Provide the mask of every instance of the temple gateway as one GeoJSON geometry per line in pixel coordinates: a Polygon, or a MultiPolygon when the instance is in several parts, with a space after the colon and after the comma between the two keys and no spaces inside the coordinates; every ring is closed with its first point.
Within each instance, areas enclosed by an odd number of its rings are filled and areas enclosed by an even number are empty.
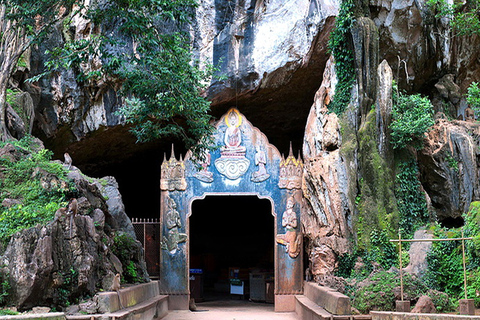
{"type": "MultiPolygon", "coordinates": [[[[161,292],[170,296],[170,309],[187,309],[194,290],[191,286],[190,275],[194,269],[203,273],[205,284],[210,281],[216,287],[222,287],[221,278],[229,277],[230,283],[222,283],[227,291],[229,286],[237,285],[241,295],[244,284],[241,274],[256,268],[261,272],[267,273],[271,262],[271,288],[276,311],[295,311],[294,296],[302,293],[303,270],[303,249],[300,216],[302,196],[301,186],[303,163],[300,157],[295,158],[291,151],[287,158],[281,155],[275,146],[271,145],[265,135],[256,128],[236,109],[232,107],[215,125],[214,141],[217,148],[205,156],[201,164],[194,164],[191,151],[178,161],[174,155],[162,163],[160,184],[161,194],[160,228],[161,232],[160,273],[161,292]],[[229,233],[233,226],[242,231],[234,237],[237,242],[210,259],[210,253],[198,249],[206,240],[197,240],[196,233],[212,227],[215,232],[207,231],[212,235],[229,233]],[[263,246],[252,243],[256,236],[267,236],[266,245],[271,247],[257,257],[256,250],[263,246]],[[195,210],[196,204],[209,199],[222,199],[217,206],[208,206],[207,210],[195,210]],[[230,260],[229,274],[225,274],[227,268],[219,268],[221,258],[236,254],[237,260],[230,260]],[[238,210],[238,198],[247,202],[254,198],[259,204],[244,210],[238,210]],[[269,221],[257,226],[256,214],[259,221],[269,221]],[[259,207],[266,208],[267,212],[260,212],[259,207]],[[207,215],[216,210],[217,216],[207,215]],[[248,261],[248,266],[237,265],[248,261]]],[[[216,242],[221,247],[222,239],[216,242]]]]}

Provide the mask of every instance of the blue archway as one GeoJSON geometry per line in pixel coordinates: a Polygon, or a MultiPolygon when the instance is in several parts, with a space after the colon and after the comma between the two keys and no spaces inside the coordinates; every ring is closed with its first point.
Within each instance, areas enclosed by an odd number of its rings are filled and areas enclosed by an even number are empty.
{"type": "Polygon", "coordinates": [[[218,148],[205,156],[205,160],[200,167],[192,162],[190,151],[184,159],[177,160],[173,153],[169,160],[162,163],[161,178],[161,211],[160,216],[162,239],[160,257],[160,284],[162,293],[170,295],[170,305],[172,309],[187,309],[190,296],[189,285],[188,218],[191,214],[192,202],[196,199],[202,199],[209,195],[254,195],[262,199],[269,199],[271,203],[275,234],[275,311],[293,311],[295,307],[294,295],[302,293],[302,260],[303,250],[300,220],[300,212],[302,199],[301,186],[303,164],[300,157],[296,158],[290,153],[286,159],[269,142],[265,135],[256,128],[236,109],[232,107],[215,125],[214,141],[218,148]]]}

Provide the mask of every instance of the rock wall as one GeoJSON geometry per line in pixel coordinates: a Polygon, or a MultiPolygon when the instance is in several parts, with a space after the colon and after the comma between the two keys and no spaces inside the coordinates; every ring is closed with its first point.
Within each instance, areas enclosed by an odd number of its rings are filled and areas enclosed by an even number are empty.
{"type": "MultiPolygon", "coordinates": [[[[68,173],[68,179],[74,184],[78,194],[77,200],[78,208],[76,214],[69,214],[61,208],[55,215],[55,219],[46,225],[39,225],[14,234],[0,259],[1,273],[8,276],[10,288],[8,300],[20,309],[26,309],[40,305],[59,308],[79,299],[90,296],[101,289],[109,290],[115,273],[127,275],[127,262],[132,261],[137,274],[137,281],[148,281],[142,245],[135,238],[133,227],[125,212],[115,179],[111,176],[100,179],[92,179],[85,176],[73,166],[68,173]],[[115,247],[124,234],[129,235],[128,247],[129,261],[125,261],[125,254],[115,247]]],[[[46,186],[56,182],[56,177],[49,175],[42,178],[46,186]]]]}

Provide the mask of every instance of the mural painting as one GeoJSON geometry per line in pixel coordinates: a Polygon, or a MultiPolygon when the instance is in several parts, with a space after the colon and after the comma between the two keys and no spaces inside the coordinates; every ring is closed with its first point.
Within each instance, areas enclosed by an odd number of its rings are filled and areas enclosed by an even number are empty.
{"type": "Polygon", "coordinates": [[[300,222],[300,205],[302,200],[301,179],[303,164],[302,159],[293,157],[292,150],[286,160],[268,141],[267,137],[256,128],[236,109],[232,108],[215,124],[216,130],[213,137],[217,148],[202,157],[202,161],[194,165],[191,153],[187,153],[184,160],[176,160],[174,156],[162,164],[162,172],[167,178],[162,177],[161,200],[161,220],[162,239],[160,283],[162,293],[170,295],[171,307],[175,309],[188,309],[189,294],[189,227],[188,223],[193,200],[202,199],[209,195],[254,195],[271,202],[274,219],[275,243],[275,310],[280,311],[290,311],[294,309],[294,295],[302,293],[303,267],[303,249],[300,222]],[[179,166],[183,171],[177,169],[179,166]]]}

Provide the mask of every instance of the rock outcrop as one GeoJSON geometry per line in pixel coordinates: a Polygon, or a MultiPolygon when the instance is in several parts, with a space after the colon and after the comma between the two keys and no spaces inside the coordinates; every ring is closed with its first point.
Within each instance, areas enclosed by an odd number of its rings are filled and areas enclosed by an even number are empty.
{"type": "MultiPolygon", "coordinates": [[[[1,273],[7,275],[11,289],[8,293],[10,301],[15,303],[20,310],[39,305],[52,306],[65,306],[67,302],[74,301],[86,296],[90,296],[100,289],[108,290],[115,273],[127,275],[127,264],[135,270],[136,281],[147,281],[148,277],[141,244],[135,240],[131,223],[124,210],[114,177],[92,179],[85,176],[75,167],[71,167],[67,177],[77,190],[77,210],[69,211],[65,208],[59,209],[55,215],[55,219],[46,225],[38,225],[14,234],[0,259],[1,273]],[[128,246],[129,257],[124,254],[122,245],[128,246]],[[128,243],[122,244],[123,239],[128,239],[128,243]]],[[[41,175],[42,186],[46,188],[60,183],[56,176],[39,171],[34,174],[41,175]]],[[[14,149],[8,151],[8,145],[0,150],[1,157],[10,156],[10,161],[23,156],[14,149]]]]}
{"type": "Polygon", "coordinates": [[[451,121],[438,117],[433,128],[428,133],[424,143],[424,147],[418,154],[418,162],[421,175],[420,179],[425,190],[431,200],[432,207],[439,221],[447,220],[447,225],[452,225],[454,219],[460,218],[462,214],[468,211],[471,202],[480,198],[479,178],[480,134],[480,126],[479,122],[451,121]]]}
{"type": "Polygon", "coordinates": [[[349,201],[348,190],[350,179],[347,171],[346,164],[340,152],[342,140],[338,118],[336,114],[328,112],[327,106],[331,100],[335,89],[336,81],[333,58],[328,61],[324,74],[323,82],[315,97],[315,102],[311,109],[305,131],[306,131],[303,149],[304,161],[304,176],[302,189],[305,200],[302,216],[303,229],[305,234],[310,240],[311,248],[309,248],[310,270],[314,277],[332,274],[335,267],[335,256],[340,255],[348,251],[348,244],[347,237],[350,233],[347,222],[351,215],[352,206],[349,201]]]}

